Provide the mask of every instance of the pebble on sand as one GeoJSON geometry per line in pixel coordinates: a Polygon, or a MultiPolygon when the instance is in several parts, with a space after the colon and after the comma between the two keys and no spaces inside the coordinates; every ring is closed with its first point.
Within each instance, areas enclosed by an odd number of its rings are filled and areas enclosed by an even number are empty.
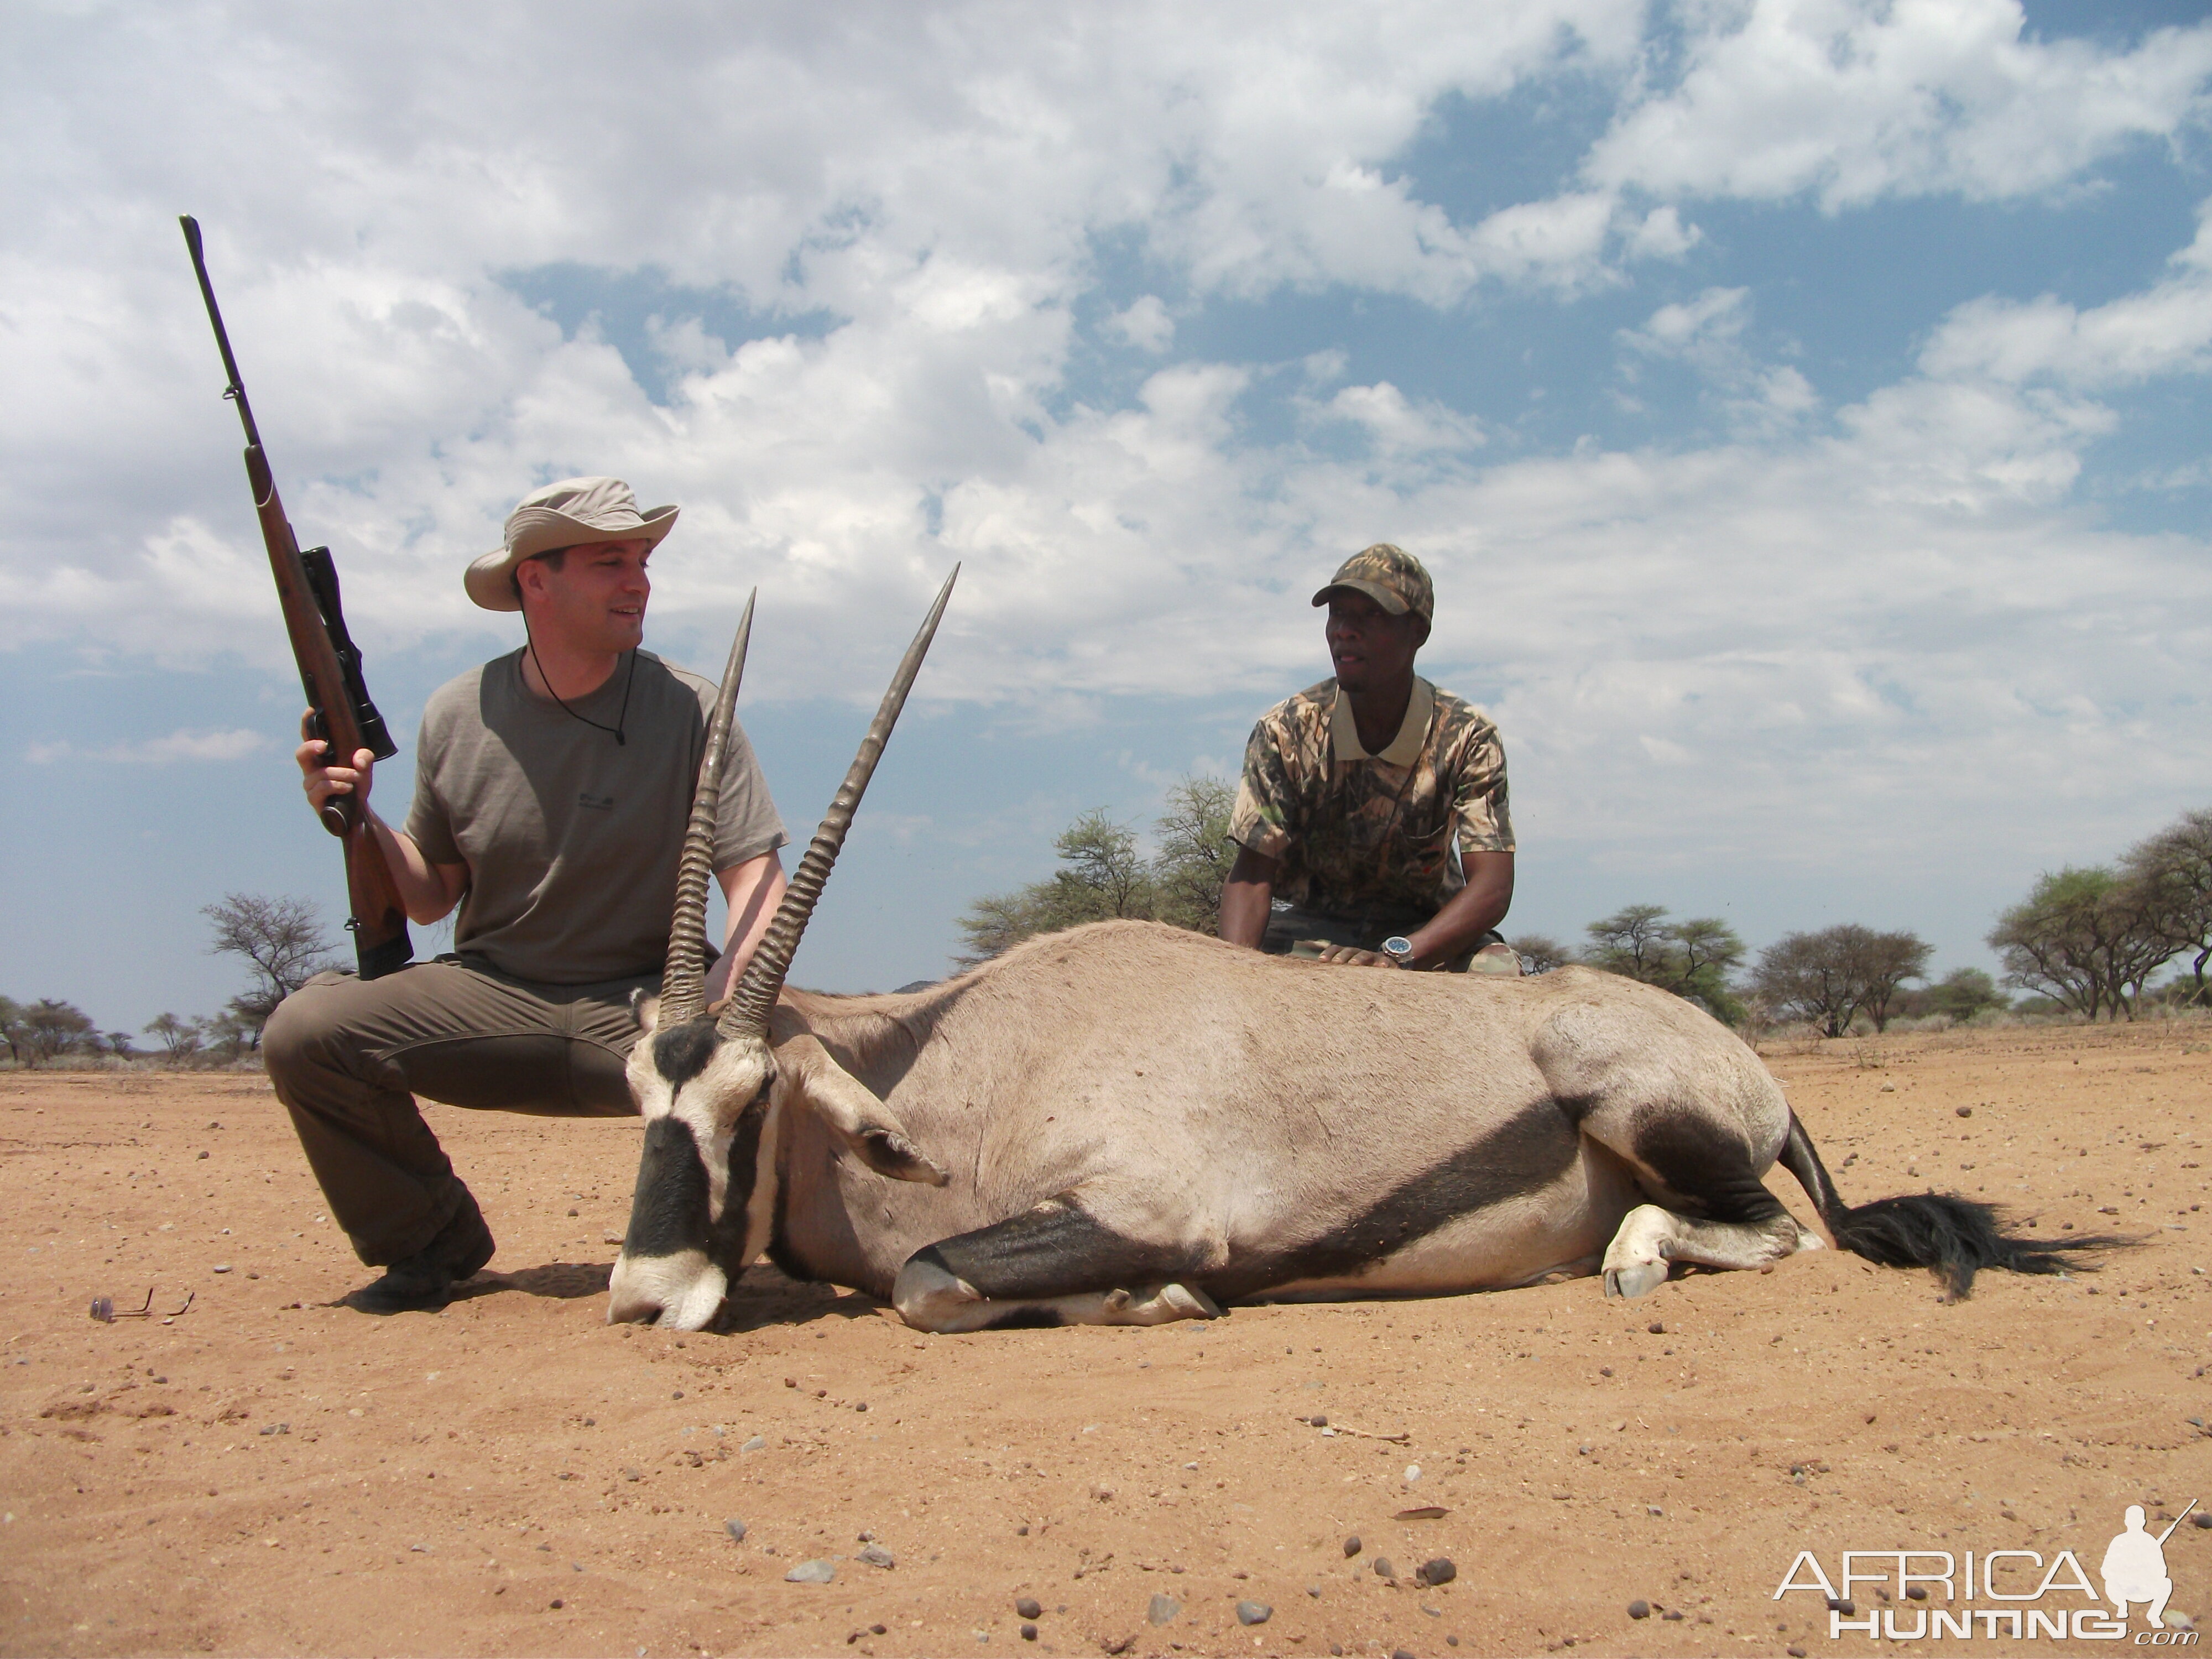
{"type": "Polygon", "coordinates": [[[1172,1620],[1182,1611],[1182,1604],[1165,1594],[1154,1593],[1150,1599],[1146,1615],[1149,1623],[1156,1626],[1164,1626],[1172,1620]]]}
{"type": "Polygon", "coordinates": [[[1363,1547],[1360,1539],[1356,1534],[1345,1538],[1342,1545],[1343,1553],[1348,1559],[1359,1554],[1363,1547]]]}
{"type": "Polygon", "coordinates": [[[1035,1620],[1042,1616],[1042,1611],[1041,1603],[1034,1598],[1024,1596],[1018,1599],[1015,1604],[1015,1611],[1022,1620],[1035,1620]]]}
{"type": "Polygon", "coordinates": [[[1387,1578],[1395,1577],[1394,1567],[1388,1558],[1378,1556],[1373,1561],[1373,1570],[1376,1575],[1387,1578]]]}
{"type": "Polygon", "coordinates": [[[725,1521],[725,1529],[733,1540],[742,1541],[746,1535],[748,1528],[742,1520],[732,1517],[725,1521]]]}
{"type": "Polygon", "coordinates": [[[1652,1611],[1650,1603],[1642,1598],[1630,1601],[1627,1607],[1628,1616],[1634,1620],[1641,1620],[1648,1618],[1652,1611]]]}
{"type": "Polygon", "coordinates": [[[786,1581],[793,1583],[826,1584],[834,1582],[836,1567],[830,1560],[817,1559],[801,1563],[785,1575],[786,1581]]]}
{"type": "Polygon", "coordinates": [[[1415,1577],[1419,1583],[1430,1586],[1441,1585],[1453,1581],[1456,1576],[1456,1566],[1449,1559],[1438,1557],[1425,1562],[1417,1570],[1415,1577]]]}
{"type": "Polygon", "coordinates": [[[865,1564],[883,1570],[890,1570],[896,1566],[895,1559],[891,1553],[877,1544],[871,1542],[857,1553],[856,1559],[865,1564]]]}
{"type": "Polygon", "coordinates": [[[1254,1601],[1241,1601],[1236,1604],[1236,1613],[1240,1624],[1249,1626],[1264,1624],[1272,1617],[1273,1609],[1269,1605],[1254,1601]]]}
{"type": "Polygon", "coordinates": [[[1019,1626],[1019,1633],[1023,1640],[1033,1642],[1038,1638],[1038,1628],[1034,1623],[1025,1622],[1019,1626]]]}

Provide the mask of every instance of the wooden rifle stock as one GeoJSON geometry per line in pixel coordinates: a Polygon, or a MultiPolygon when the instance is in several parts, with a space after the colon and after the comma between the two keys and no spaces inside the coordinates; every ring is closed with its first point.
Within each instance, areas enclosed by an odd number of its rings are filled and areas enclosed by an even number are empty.
{"type": "MultiPolygon", "coordinates": [[[[380,760],[396,753],[362,681],[358,657],[344,629],[334,568],[324,548],[303,556],[284,511],[250,409],[206,270],[198,226],[191,216],[180,220],[228,380],[224,396],[237,404],[247,440],[245,463],[289,641],[310,705],[310,734],[326,740],[325,760],[351,766],[357,750],[367,748],[380,760]]],[[[368,981],[406,965],[412,955],[404,903],[359,796],[347,793],[327,798],[319,813],[325,827],[343,842],[349,912],[347,927],[354,934],[360,975],[368,981]]]]}

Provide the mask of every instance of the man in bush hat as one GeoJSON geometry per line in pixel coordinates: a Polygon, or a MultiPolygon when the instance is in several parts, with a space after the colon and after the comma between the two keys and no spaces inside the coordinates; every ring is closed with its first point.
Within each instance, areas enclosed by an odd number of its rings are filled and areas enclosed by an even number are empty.
{"type": "MultiPolygon", "coordinates": [[[[404,830],[388,825],[370,805],[374,757],[364,749],[345,762],[310,739],[296,753],[310,806],[345,791],[361,798],[411,921],[428,925],[459,908],[452,953],[366,982],[349,974],[319,975],[280,1005],[264,1032],[265,1063],[336,1218],[363,1262],[387,1271],[348,1301],[372,1313],[439,1307],[495,1253],[489,1226],[416,1106],[416,1095],[452,1105],[562,1116],[630,1114],[623,1065],[637,1030],[631,994],[655,989],[667,949],[678,858],[717,687],[641,649],[651,554],[678,519],[675,506],[640,513],[629,486],[611,477],[565,479],[527,495],[507,520],[504,544],[468,567],[464,586],[479,607],[521,614],[524,644],[437,690],[426,704],[404,830]]],[[[714,859],[731,920],[714,990],[749,956],[781,899],[784,831],[744,732],[733,724],[727,740],[714,859]]]]}
{"type": "Polygon", "coordinates": [[[1336,674],[1270,708],[1253,730],[1229,833],[1239,848],[1223,892],[1218,933],[1231,943],[1344,963],[1411,969],[1518,973],[1518,960],[1495,930],[1511,902],[1514,857],[1503,748],[1496,727],[1479,709],[1413,673],[1414,655],[1431,633],[1433,584],[1419,560],[1393,544],[1377,544],[1347,559],[1311,602],[1329,611],[1324,635],[1336,674]]]}

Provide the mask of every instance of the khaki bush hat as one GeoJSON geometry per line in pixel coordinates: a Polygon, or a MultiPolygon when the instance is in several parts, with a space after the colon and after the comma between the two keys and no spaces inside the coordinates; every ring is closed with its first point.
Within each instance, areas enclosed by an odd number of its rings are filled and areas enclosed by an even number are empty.
{"type": "Polygon", "coordinates": [[[526,559],[568,546],[617,540],[644,539],[655,545],[672,530],[680,509],[666,505],[641,514],[630,486],[611,477],[569,478],[541,487],[525,497],[506,520],[504,546],[472,561],[465,574],[465,586],[473,603],[489,611],[514,612],[520,608],[512,578],[517,564],[526,559]]]}
{"type": "Polygon", "coordinates": [[[1314,595],[1312,604],[1316,608],[1326,605],[1332,592],[1340,588],[1358,592],[1375,600],[1389,615],[1402,615],[1410,611],[1433,623],[1433,589],[1431,578],[1419,560],[1392,544],[1376,544],[1347,559],[1338,569],[1331,580],[1314,595]]]}

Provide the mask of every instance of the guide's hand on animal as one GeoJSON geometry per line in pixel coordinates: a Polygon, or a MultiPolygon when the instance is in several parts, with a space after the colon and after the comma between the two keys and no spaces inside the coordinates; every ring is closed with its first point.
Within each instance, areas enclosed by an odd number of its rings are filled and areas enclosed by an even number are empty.
{"type": "Polygon", "coordinates": [[[1393,967],[1396,965],[1387,957],[1378,952],[1336,945],[1322,945],[1318,953],[1317,960],[1338,964],[1367,967],[1393,967]]]}
{"type": "Polygon", "coordinates": [[[353,766],[326,765],[323,757],[328,748],[327,741],[307,736],[313,711],[304,713],[301,724],[303,741],[295,753],[303,775],[303,784],[311,808],[319,815],[326,801],[334,794],[356,793],[365,806],[373,781],[374,755],[366,748],[356,750],[353,766]]]}

